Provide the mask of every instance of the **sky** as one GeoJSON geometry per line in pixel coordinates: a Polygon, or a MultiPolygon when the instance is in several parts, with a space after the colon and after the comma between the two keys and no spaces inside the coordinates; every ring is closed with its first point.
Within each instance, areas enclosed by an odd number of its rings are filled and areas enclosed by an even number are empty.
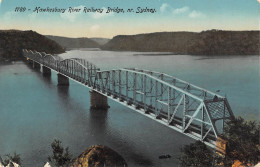
{"type": "Polygon", "coordinates": [[[231,30],[259,30],[260,22],[260,0],[0,0],[0,29],[32,30],[45,35],[54,35],[72,37],[98,37],[111,38],[117,35],[126,35],[166,31],[170,32],[175,31],[189,31],[198,32],[212,29],[231,30]],[[47,8],[55,8],[60,10],[56,12],[37,12],[36,8],[46,9],[47,8]],[[124,13],[111,12],[106,13],[109,8],[113,9],[117,7],[124,10],[124,13]],[[103,13],[93,12],[84,12],[85,8],[92,9],[103,9],[103,13]],[[140,9],[149,9],[148,12],[136,13],[139,6],[140,9]],[[69,8],[80,9],[80,12],[70,12],[69,8]],[[19,12],[14,11],[20,7],[19,12]]]}

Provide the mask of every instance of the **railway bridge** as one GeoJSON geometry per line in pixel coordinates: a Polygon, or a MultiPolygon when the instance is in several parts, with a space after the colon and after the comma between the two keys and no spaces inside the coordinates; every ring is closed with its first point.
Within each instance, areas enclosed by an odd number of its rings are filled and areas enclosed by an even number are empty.
{"type": "Polygon", "coordinates": [[[58,85],[69,85],[69,79],[79,83],[90,89],[91,103],[91,108],[108,108],[107,97],[117,102],[170,128],[196,140],[200,140],[212,148],[216,148],[218,138],[223,132],[226,121],[234,118],[231,108],[226,98],[215,93],[199,87],[169,75],[155,71],[133,68],[114,69],[108,70],[102,70],[95,65],[84,59],[73,58],[67,59],[62,59],[57,56],[39,52],[23,49],[23,56],[32,63],[35,69],[42,67],[43,74],[51,74],[51,70],[57,72],[58,78],[58,85]]]}

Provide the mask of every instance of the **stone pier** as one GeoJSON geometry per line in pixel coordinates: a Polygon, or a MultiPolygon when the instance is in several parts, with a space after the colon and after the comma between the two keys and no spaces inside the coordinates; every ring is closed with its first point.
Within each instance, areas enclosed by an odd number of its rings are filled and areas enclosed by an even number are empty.
{"type": "Polygon", "coordinates": [[[42,66],[42,73],[45,75],[51,75],[51,69],[47,68],[49,67],[42,66]]]}
{"type": "Polygon", "coordinates": [[[57,74],[58,80],[58,86],[68,86],[69,84],[69,78],[59,73],[57,74]]]}
{"type": "Polygon", "coordinates": [[[38,69],[42,68],[40,67],[42,66],[38,63],[34,61],[33,62],[33,68],[38,69]]]}
{"type": "Polygon", "coordinates": [[[107,97],[93,90],[91,90],[90,93],[90,97],[91,109],[108,109],[109,107],[107,100],[107,97]]]}

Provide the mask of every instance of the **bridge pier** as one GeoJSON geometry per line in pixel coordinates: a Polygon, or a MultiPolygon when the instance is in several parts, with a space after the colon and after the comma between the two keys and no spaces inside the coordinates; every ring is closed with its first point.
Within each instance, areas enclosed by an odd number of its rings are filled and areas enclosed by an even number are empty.
{"type": "Polygon", "coordinates": [[[47,68],[49,67],[42,66],[42,73],[45,75],[51,75],[51,69],[47,68]]]}
{"type": "Polygon", "coordinates": [[[58,86],[68,86],[69,84],[69,78],[59,73],[57,74],[58,80],[58,86]]]}
{"type": "Polygon", "coordinates": [[[40,67],[42,66],[38,63],[34,61],[33,62],[33,68],[38,69],[42,68],[40,67]]]}
{"type": "Polygon", "coordinates": [[[91,108],[92,109],[108,109],[109,107],[107,100],[107,97],[93,90],[90,91],[91,108]]]}

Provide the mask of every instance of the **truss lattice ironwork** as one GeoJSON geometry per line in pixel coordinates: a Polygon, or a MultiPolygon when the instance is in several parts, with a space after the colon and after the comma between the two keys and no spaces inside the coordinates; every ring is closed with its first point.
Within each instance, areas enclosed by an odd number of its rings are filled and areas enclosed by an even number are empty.
{"type": "Polygon", "coordinates": [[[215,147],[218,136],[222,133],[226,120],[230,120],[234,118],[231,108],[226,98],[204,89],[169,75],[163,73],[152,71],[134,68],[115,69],[103,71],[87,60],[74,58],[62,60],[56,56],[46,54],[33,51],[23,50],[23,54],[27,58],[79,82],[87,87],[96,91],[118,102],[171,128],[195,139],[203,141],[211,147],[215,147]]]}

